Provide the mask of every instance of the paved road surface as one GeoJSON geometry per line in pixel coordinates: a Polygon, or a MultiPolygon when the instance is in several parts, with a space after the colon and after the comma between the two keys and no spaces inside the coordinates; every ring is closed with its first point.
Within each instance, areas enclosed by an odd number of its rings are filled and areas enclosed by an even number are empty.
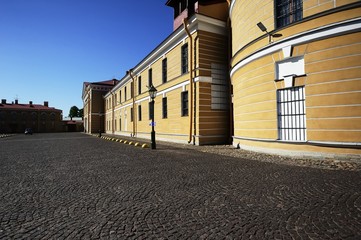
{"type": "Polygon", "coordinates": [[[229,157],[173,147],[158,145],[158,150],[144,149],[105,140],[79,133],[37,134],[31,136],[18,135],[0,140],[0,239],[264,239],[361,239],[361,172],[326,170],[276,164],[229,157]]]}

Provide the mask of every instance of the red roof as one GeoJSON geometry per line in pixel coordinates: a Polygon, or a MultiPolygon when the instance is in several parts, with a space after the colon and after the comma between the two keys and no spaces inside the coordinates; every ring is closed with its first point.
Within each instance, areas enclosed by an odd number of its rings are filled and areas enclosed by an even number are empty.
{"type": "Polygon", "coordinates": [[[9,103],[3,104],[0,103],[0,110],[3,109],[23,110],[44,110],[61,111],[63,110],[56,109],[53,107],[47,107],[43,105],[37,104],[13,104],[9,103]]]}

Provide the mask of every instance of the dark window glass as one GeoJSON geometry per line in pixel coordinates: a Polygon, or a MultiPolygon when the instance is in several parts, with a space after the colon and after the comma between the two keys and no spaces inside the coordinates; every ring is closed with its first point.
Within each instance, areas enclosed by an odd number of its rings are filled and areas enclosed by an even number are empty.
{"type": "Polygon", "coordinates": [[[184,116],[188,116],[188,91],[186,91],[181,93],[181,115],[184,116]]]}
{"type": "Polygon", "coordinates": [[[182,46],[181,51],[181,73],[183,74],[188,72],[188,44],[186,44],[182,46]]]}
{"type": "Polygon", "coordinates": [[[142,121],[142,112],[141,105],[139,105],[138,108],[138,120],[141,121],[142,121]]]}
{"type": "Polygon", "coordinates": [[[153,83],[152,78],[152,69],[149,69],[148,72],[148,84],[149,88],[153,83]]]}
{"type": "Polygon", "coordinates": [[[125,87],[124,90],[124,99],[126,102],[127,98],[127,87],[125,87]]]}
{"type": "Polygon", "coordinates": [[[142,88],[141,83],[141,76],[139,76],[138,79],[138,94],[141,94],[142,93],[142,89],[141,86],[142,88]]]}
{"type": "Polygon", "coordinates": [[[151,103],[150,101],[148,105],[149,109],[149,120],[153,119],[152,118],[152,114],[154,111],[154,104],[152,103],[154,103],[152,100],[151,103]]]}
{"type": "Polygon", "coordinates": [[[166,58],[162,60],[162,82],[165,83],[167,82],[167,58],[166,58]]]}
{"type": "Polygon", "coordinates": [[[167,118],[167,98],[165,97],[163,98],[162,99],[162,116],[163,118],[167,118]]]}
{"type": "Polygon", "coordinates": [[[303,16],[303,1],[301,0],[276,0],[275,2],[276,22],[276,27],[279,28],[301,20],[303,16]]]}
{"type": "Polygon", "coordinates": [[[131,122],[133,122],[134,117],[134,113],[133,115],[134,111],[132,107],[131,110],[131,117],[130,115],[131,119],[131,122]]]}

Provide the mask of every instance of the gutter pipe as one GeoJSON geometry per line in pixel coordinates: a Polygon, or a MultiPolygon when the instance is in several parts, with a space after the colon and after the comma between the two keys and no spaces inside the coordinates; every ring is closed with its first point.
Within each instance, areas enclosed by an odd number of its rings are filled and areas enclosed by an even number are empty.
{"type": "Polygon", "coordinates": [[[133,109],[133,113],[130,114],[133,114],[133,130],[132,137],[135,137],[136,133],[136,126],[137,122],[135,121],[137,121],[135,104],[135,82],[134,77],[132,73],[133,69],[131,69],[128,71],[127,72],[130,76],[132,80],[133,85],[133,89],[130,90],[133,90],[131,94],[132,94],[132,101],[133,109]]]}
{"type": "Polygon", "coordinates": [[[183,21],[184,30],[185,30],[189,38],[190,46],[190,65],[189,63],[190,69],[189,73],[190,81],[190,105],[189,103],[190,108],[189,125],[189,137],[188,142],[189,144],[192,140],[192,132],[193,114],[193,58],[192,60],[193,52],[193,39],[191,34],[190,33],[187,25],[188,23],[187,19],[185,18],[183,21]]]}

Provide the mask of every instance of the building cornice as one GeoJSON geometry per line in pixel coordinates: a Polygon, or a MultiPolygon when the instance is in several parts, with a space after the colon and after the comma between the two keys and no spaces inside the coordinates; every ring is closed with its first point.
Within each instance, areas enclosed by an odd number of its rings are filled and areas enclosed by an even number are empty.
{"type": "Polygon", "coordinates": [[[321,39],[333,37],[343,35],[349,33],[361,31],[361,18],[357,18],[355,19],[349,20],[331,24],[304,32],[300,33],[273,43],[264,47],[240,60],[231,70],[230,75],[232,77],[234,73],[242,67],[256,60],[265,56],[281,50],[286,47],[299,45],[314,41],[321,39]]]}
{"type": "MultiPolygon", "coordinates": [[[[171,34],[149,54],[133,68],[133,75],[136,76],[138,75],[150,66],[155,62],[162,58],[180,44],[182,44],[185,39],[188,38],[187,34],[183,27],[180,27],[171,34]]],[[[189,20],[189,28],[191,35],[199,30],[222,35],[227,35],[226,23],[220,20],[209,17],[204,15],[198,14],[194,14],[189,20]]],[[[114,92],[132,80],[129,75],[125,75],[120,81],[110,92],[114,92]]],[[[108,97],[110,93],[106,93],[105,97],[108,97]]]]}
{"type": "Polygon", "coordinates": [[[236,2],[236,0],[231,0],[231,4],[229,9],[229,13],[230,19],[232,15],[231,15],[235,4],[236,2]]]}

